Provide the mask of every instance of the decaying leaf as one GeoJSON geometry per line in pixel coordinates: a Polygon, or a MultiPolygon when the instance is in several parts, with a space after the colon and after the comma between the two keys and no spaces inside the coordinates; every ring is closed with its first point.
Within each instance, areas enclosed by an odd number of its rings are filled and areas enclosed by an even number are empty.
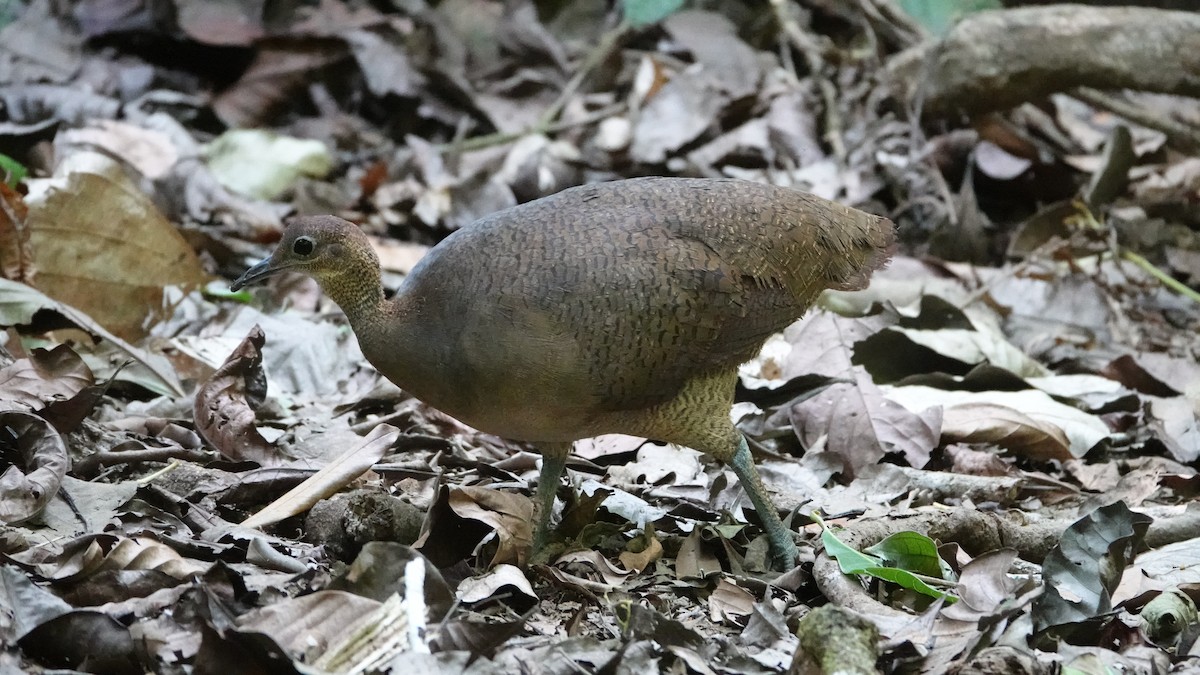
{"type": "Polygon", "coordinates": [[[0,522],[11,524],[26,521],[39,514],[58,491],[69,465],[66,445],[56,430],[47,422],[37,415],[16,410],[0,411],[0,457],[11,458],[9,466],[0,476],[0,522]]]}
{"type": "Polygon", "coordinates": [[[121,338],[136,339],[146,335],[148,325],[163,312],[165,286],[197,287],[205,276],[194,250],[157,208],[125,175],[119,163],[100,154],[82,152],[72,155],[58,167],[55,178],[38,181],[27,200],[30,208],[27,224],[37,273],[34,279],[37,288],[52,297],[83,310],[121,338]]]}
{"type": "Polygon", "coordinates": [[[255,326],[224,363],[197,391],[194,404],[194,415],[197,431],[223,455],[232,459],[254,461],[266,466],[280,465],[285,461],[276,448],[266,440],[256,428],[254,408],[261,404],[266,395],[266,380],[262,368],[261,350],[266,338],[261,329],[255,326]]]}
{"type": "Polygon", "coordinates": [[[27,222],[28,206],[21,194],[15,191],[4,182],[0,180],[0,273],[4,278],[29,284],[35,275],[34,257],[30,244],[29,228],[27,222]]]}
{"type": "Polygon", "coordinates": [[[50,350],[36,349],[31,352],[29,358],[16,361],[0,370],[0,403],[21,405],[35,411],[40,410],[52,402],[69,400],[94,382],[91,371],[73,350],[66,345],[59,345],[50,350]]]}
{"type": "Polygon", "coordinates": [[[927,463],[931,452],[938,444],[942,423],[941,411],[932,405],[919,409],[902,407],[889,400],[860,366],[854,366],[855,384],[835,384],[815,395],[792,406],[791,419],[798,436],[811,448],[824,436],[826,449],[845,460],[847,470],[854,474],[865,467],[873,465],[890,452],[902,453],[911,466],[921,468],[927,463]]]}
{"type": "Polygon", "coordinates": [[[145,387],[149,390],[164,395],[181,396],[183,391],[177,375],[163,356],[134,346],[108,331],[88,315],[75,308],[52,299],[36,289],[17,282],[0,279],[0,325],[8,327],[28,327],[40,321],[48,321],[56,327],[75,327],[102,341],[92,352],[83,351],[83,346],[76,347],[94,374],[100,377],[109,376],[145,387]]]}
{"type": "Polygon", "coordinates": [[[1153,518],[1130,511],[1124,503],[1118,502],[1099,509],[1080,519],[1064,532],[1061,541],[1051,550],[1043,564],[1045,593],[1034,601],[1032,614],[1035,631],[1039,634],[1053,628],[1059,638],[1087,628],[1085,622],[1099,618],[1112,609],[1112,595],[1120,582],[1122,573],[1144,546],[1144,536],[1153,518]]]}
{"type": "Polygon", "coordinates": [[[978,443],[991,443],[1004,448],[1018,455],[1041,461],[1072,459],[1069,440],[1060,428],[1031,418],[1014,409],[998,405],[982,403],[947,406],[943,411],[942,439],[951,442],[978,443]]]}
{"type": "Polygon", "coordinates": [[[463,487],[450,490],[449,506],[457,515],[484,523],[494,529],[499,540],[499,546],[492,560],[493,565],[504,563],[523,564],[532,543],[533,504],[528,498],[483,488],[463,487]]]}
{"type": "Polygon", "coordinates": [[[538,596],[520,569],[510,564],[499,564],[483,575],[463,580],[458,587],[457,594],[460,601],[467,603],[478,603],[486,601],[501,592],[508,593],[516,592],[521,594],[530,601],[536,601],[538,596]]]}
{"type": "Polygon", "coordinates": [[[1032,389],[1020,391],[951,391],[922,386],[889,387],[885,396],[910,410],[922,410],[931,406],[964,407],[958,415],[962,426],[955,430],[957,434],[975,435],[989,442],[1002,441],[1015,450],[1046,458],[1058,456],[1064,435],[1072,457],[1080,457],[1110,434],[1108,427],[1097,417],[1054,400],[1044,392],[1032,389]],[[1000,418],[991,423],[980,419],[990,409],[1000,418]],[[1017,412],[1021,417],[1000,409],[974,406],[997,406],[1017,412]]]}

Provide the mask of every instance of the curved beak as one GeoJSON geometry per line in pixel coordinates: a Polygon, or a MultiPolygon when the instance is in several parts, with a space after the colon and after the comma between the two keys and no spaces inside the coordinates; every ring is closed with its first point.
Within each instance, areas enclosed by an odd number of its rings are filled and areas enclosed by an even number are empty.
{"type": "Polygon", "coordinates": [[[248,269],[236,280],[232,283],[230,287],[232,291],[237,291],[250,284],[255,283],[274,274],[279,270],[271,265],[271,258],[267,258],[257,263],[248,269]]]}

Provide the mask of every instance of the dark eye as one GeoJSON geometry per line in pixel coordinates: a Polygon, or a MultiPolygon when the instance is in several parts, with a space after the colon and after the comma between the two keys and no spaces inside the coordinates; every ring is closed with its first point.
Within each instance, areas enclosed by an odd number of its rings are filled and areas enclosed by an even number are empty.
{"type": "Polygon", "coordinates": [[[307,236],[302,236],[295,239],[292,246],[292,249],[295,254],[302,256],[308,256],[315,250],[315,244],[313,239],[307,236]]]}

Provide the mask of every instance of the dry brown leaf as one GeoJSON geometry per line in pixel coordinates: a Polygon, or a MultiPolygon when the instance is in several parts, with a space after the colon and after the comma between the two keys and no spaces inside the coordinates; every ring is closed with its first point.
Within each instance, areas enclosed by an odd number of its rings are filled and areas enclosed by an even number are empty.
{"type": "Polygon", "coordinates": [[[147,537],[123,538],[104,557],[102,563],[92,570],[93,573],[108,570],[154,570],[162,572],[174,578],[183,580],[195,574],[203,573],[208,567],[195,561],[187,560],[173,549],[147,537]]]}
{"type": "Polygon", "coordinates": [[[692,532],[684,541],[676,557],[675,569],[677,579],[692,579],[701,578],[722,571],[720,562],[712,553],[705,549],[704,542],[701,536],[701,528],[697,527],[692,532]]]}
{"type": "Polygon", "coordinates": [[[40,575],[58,582],[78,582],[103,571],[140,570],[155,570],[181,580],[204,572],[208,566],[183,557],[173,549],[149,537],[127,538],[108,534],[82,536],[68,543],[60,556],[52,561],[39,564],[37,568],[40,575]]]}
{"type": "Polygon", "coordinates": [[[663,546],[653,530],[649,529],[640,539],[648,539],[643,550],[636,552],[629,550],[622,551],[617,558],[625,568],[639,573],[658,560],[662,558],[663,552],[663,546]]]}
{"type": "Polygon", "coordinates": [[[290,653],[311,662],[312,658],[321,654],[332,644],[348,632],[362,626],[383,603],[342,591],[321,590],[301,597],[278,601],[271,605],[250,611],[237,618],[239,629],[268,635],[290,653]]]}
{"type": "Polygon", "coordinates": [[[827,450],[845,461],[847,471],[853,475],[865,468],[874,465],[889,452],[902,452],[910,466],[921,468],[928,462],[931,452],[937,445],[943,423],[940,409],[932,406],[915,413],[890,401],[861,366],[853,366],[849,375],[855,379],[855,384],[835,384],[815,395],[792,406],[791,419],[797,435],[810,448],[824,436],[827,450]]]}
{"type": "Polygon", "coordinates": [[[91,371],[79,356],[67,345],[59,345],[50,350],[36,349],[31,352],[29,358],[16,361],[0,370],[0,402],[4,404],[15,403],[36,411],[42,409],[51,402],[69,400],[95,381],[91,371]]]}
{"type": "Polygon", "coordinates": [[[942,431],[942,441],[973,443],[993,443],[1022,456],[1039,461],[1072,459],[1069,440],[1061,429],[1053,425],[1035,420],[1016,410],[1006,406],[984,403],[969,403],[946,407],[943,412],[942,431]]]}
{"type": "Polygon", "coordinates": [[[29,284],[35,273],[32,251],[29,240],[29,230],[27,222],[28,207],[21,194],[14,191],[5,183],[0,180],[0,272],[5,278],[29,284]]]}
{"type": "Polygon", "coordinates": [[[747,590],[722,577],[717,586],[709,597],[709,611],[711,620],[715,622],[724,622],[740,625],[744,624],[745,620],[753,611],[755,596],[747,590]]]}
{"type": "Polygon", "coordinates": [[[237,461],[254,461],[264,466],[275,466],[284,463],[284,457],[256,430],[254,409],[265,397],[266,381],[262,366],[262,349],[266,336],[256,324],[247,336],[209,380],[198,388],[195,398],[193,412],[197,431],[224,456],[237,461]]]}
{"type": "Polygon", "coordinates": [[[0,278],[0,326],[23,326],[32,324],[40,313],[55,315],[54,320],[65,321],[67,325],[80,329],[98,341],[90,354],[83,353],[84,358],[93,357],[90,366],[94,374],[106,372],[109,377],[138,384],[153,392],[174,397],[182,397],[184,393],[178,379],[169,362],[160,354],[137,348],[108,331],[88,315],[69,305],[56,301],[30,286],[0,278]]]}
{"type": "Polygon", "coordinates": [[[258,126],[275,114],[295,92],[301,90],[313,81],[314,73],[343,59],[348,54],[347,46],[342,41],[323,39],[278,39],[261,42],[255,51],[254,60],[244,72],[238,82],[227,88],[211,102],[213,112],[231,128],[250,128],[258,126]]]}
{"type": "Polygon", "coordinates": [[[60,165],[54,179],[32,182],[27,223],[36,268],[35,287],[52,297],[80,309],[123,339],[136,339],[145,336],[147,325],[163,310],[164,286],[192,287],[201,283],[206,276],[193,249],[143,192],[126,177],[120,163],[97,153],[79,152],[60,165]]]}
{"type": "Polygon", "coordinates": [[[527,497],[484,488],[463,487],[450,489],[449,506],[458,516],[482,522],[493,528],[497,534],[499,545],[491,564],[511,563],[523,565],[532,543],[533,527],[533,504],[527,497]]]}

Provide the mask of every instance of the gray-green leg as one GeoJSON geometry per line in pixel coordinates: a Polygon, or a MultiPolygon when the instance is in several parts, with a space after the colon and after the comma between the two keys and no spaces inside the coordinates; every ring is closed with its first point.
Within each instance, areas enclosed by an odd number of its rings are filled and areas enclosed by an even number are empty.
{"type": "Polygon", "coordinates": [[[539,446],[543,459],[535,499],[535,525],[533,537],[533,560],[537,561],[547,541],[555,497],[560,479],[564,471],[567,458],[572,445],[568,444],[550,444],[539,446]]]}
{"type": "Polygon", "coordinates": [[[748,495],[762,522],[769,540],[773,566],[778,569],[787,570],[793,567],[798,557],[798,550],[790,534],[783,524],[767,493],[766,489],[756,468],[746,440],[739,434],[738,447],[729,463],[748,495]]]}

